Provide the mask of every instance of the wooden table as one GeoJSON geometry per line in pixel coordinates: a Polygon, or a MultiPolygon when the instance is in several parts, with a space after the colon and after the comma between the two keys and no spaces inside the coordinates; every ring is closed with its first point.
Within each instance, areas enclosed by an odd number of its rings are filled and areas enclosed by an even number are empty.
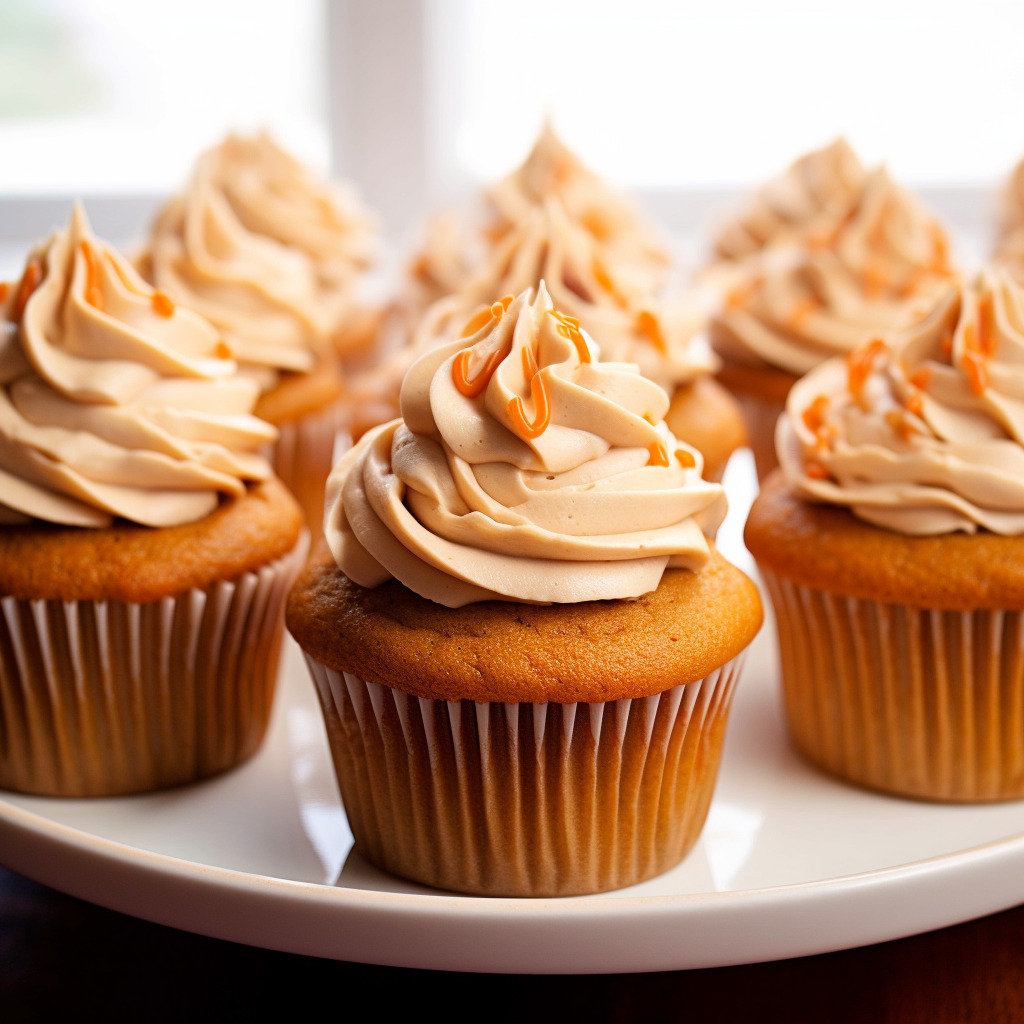
{"type": "Polygon", "coordinates": [[[407,1009],[422,1016],[429,1006],[456,1020],[526,1020],[759,1022],[767,1021],[893,1024],[1024,1021],[1024,907],[925,935],[854,950],[771,963],[702,970],[626,975],[570,976],[458,974],[345,963],[259,949],[182,932],[105,910],[0,869],[0,1020],[4,1024],[57,1019],[57,1013],[102,1020],[236,1020],[286,999],[293,1001],[288,1017],[311,1018],[323,996],[336,1015],[360,1022],[365,1016],[353,1012],[352,997],[365,992],[381,1021],[407,1009]]]}

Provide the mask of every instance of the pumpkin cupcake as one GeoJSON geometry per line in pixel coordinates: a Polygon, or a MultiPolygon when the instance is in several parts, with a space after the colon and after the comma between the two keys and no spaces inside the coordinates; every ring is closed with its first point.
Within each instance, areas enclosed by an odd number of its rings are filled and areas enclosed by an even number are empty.
{"type": "Polygon", "coordinates": [[[234,766],[257,750],[266,729],[276,678],[284,596],[305,553],[300,510],[258,451],[274,438],[274,429],[251,415],[257,384],[239,377],[216,328],[145,284],[125,258],[91,233],[83,211],[76,207],[68,230],[56,233],[30,255],[21,281],[3,288],[0,366],[0,788],[53,796],[109,796],[190,782],[234,766]]]}
{"type": "Polygon", "coordinates": [[[787,394],[797,379],[827,358],[851,352],[873,338],[906,328],[921,318],[951,277],[947,236],[937,221],[881,169],[867,176],[863,187],[831,230],[789,246],[771,246],[744,263],[742,271],[709,323],[710,344],[723,362],[717,379],[738,398],[745,415],[760,480],[775,467],[774,426],[784,407],[787,394]]]}
{"type": "Polygon", "coordinates": [[[320,698],[343,799],[359,851],[385,870],[440,888],[490,895],[549,896],[595,892],[636,883],[673,867],[697,841],[712,795],[730,701],[744,651],[762,622],[756,589],[708,540],[725,511],[722,488],[701,478],[701,454],[675,440],[663,422],[669,398],[631,365],[601,363],[585,330],[554,308],[543,285],[493,307],[490,317],[421,356],[405,378],[400,419],[371,430],[336,466],[329,479],[324,543],[289,596],[288,627],[305,652],[320,698]]]}
{"type": "Polygon", "coordinates": [[[1005,271],[988,269],[968,289],[950,286],[921,325],[816,368],[793,387],[777,434],[781,468],[768,478],[751,510],[744,535],[775,605],[787,717],[795,745],[814,763],[853,783],[906,796],[942,801],[986,801],[1024,797],[1024,573],[1024,380],[1024,291],[1005,271]]]}
{"type": "Polygon", "coordinates": [[[360,299],[358,285],[374,254],[377,240],[373,221],[344,187],[321,179],[284,152],[266,135],[247,137],[233,135],[198,158],[187,188],[157,213],[139,267],[145,277],[170,298],[201,314],[221,331],[245,375],[251,375],[261,387],[255,413],[279,428],[272,459],[275,471],[297,495],[312,525],[318,529],[324,481],[332,463],[336,439],[348,430],[345,407],[345,361],[362,359],[375,336],[377,315],[360,299]]]}

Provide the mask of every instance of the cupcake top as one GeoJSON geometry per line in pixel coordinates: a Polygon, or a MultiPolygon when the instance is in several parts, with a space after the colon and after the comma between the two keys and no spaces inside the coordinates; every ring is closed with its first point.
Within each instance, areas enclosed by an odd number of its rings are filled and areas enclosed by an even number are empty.
{"type": "Polygon", "coordinates": [[[139,262],[145,276],[174,299],[201,313],[221,330],[242,364],[264,370],[264,387],[272,386],[279,371],[309,371],[334,340],[353,304],[356,275],[369,264],[375,248],[375,225],[345,188],[317,177],[263,135],[250,138],[233,135],[199,157],[185,190],[166,204],[155,216],[147,251],[139,262]]]}
{"type": "Polygon", "coordinates": [[[217,507],[221,495],[243,495],[247,481],[265,480],[271,471],[258,450],[277,436],[273,428],[249,414],[259,393],[255,383],[241,378],[216,327],[147,285],[123,256],[93,235],[82,208],[75,206],[68,229],[56,232],[30,254],[21,281],[0,285],[0,523],[42,522],[104,528],[116,517],[151,526],[177,525],[201,519],[217,507]]]}
{"type": "Polygon", "coordinates": [[[591,171],[558,137],[547,123],[522,165],[485,191],[473,225],[463,224],[451,213],[437,213],[430,222],[424,247],[411,264],[412,275],[423,289],[422,301],[429,303],[462,288],[486,264],[502,241],[533,218],[537,210],[557,202],[567,220],[601,244],[606,253],[620,265],[628,264],[646,279],[645,291],[651,293],[663,285],[670,260],[667,244],[634,203],[591,171]]]}
{"type": "Polygon", "coordinates": [[[731,261],[744,259],[767,246],[831,231],[843,217],[864,186],[867,174],[858,157],[844,139],[838,138],[829,145],[800,157],[785,172],[769,182],[753,195],[739,214],[723,225],[713,243],[714,254],[717,259],[731,261]]]}
{"type": "Polygon", "coordinates": [[[596,346],[574,318],[554,309],[544,284],[501,300],[465,325],[461,335],[424,354],[411,368],[401,389],[402,418],[371,430],[335,467],[328,482],[324,533],[338,566],[353,582],[372,588],[394,577],[419,595],[452,608],[493,598],[539,604],[635,597],[655,589],[666,566],[698,568],[710,557],[708,540],[725,514],[722,488],[701,479],[701,455],[674,438],[662,421],[669,403],[664,391],[628,364],[599,362],[596,346]]]}
{"type": "Polygon", "coordinates": [[[869,523],[906,534],[925,535],[984,529],[1003,535],[1024,533],[1024,289],[1004,269],[988,268],[968,287],[949,286],[924,321],[888,340],[874,339],[844,359],[831,359],[799,381],[791,390],[785,415],[779,419],[777,442],[780,464],[791,487],[808,500],[844,506],[869,523]]]}
{"type": "Polygon", "coordinates": [[[745,272],[712,319],[709,330],[713,349],[729,362],[772,367],[800,376],[830,356],[850,351],[877,335],[903,329],[914,323],[945,288],[951,275],[946,236],[939,223],[881,169],[869,175],[857,199],[829,232],[793,246],[775,248],[748,262],[745,272]]]}

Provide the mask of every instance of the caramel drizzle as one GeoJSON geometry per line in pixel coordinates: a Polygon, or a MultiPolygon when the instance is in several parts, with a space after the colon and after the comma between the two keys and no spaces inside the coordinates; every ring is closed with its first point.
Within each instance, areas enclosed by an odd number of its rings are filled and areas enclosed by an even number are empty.
{"type": "Polygon", "coordinates": [[[8,282],[0,282],[0,302],[4,302],[7,298],[10,290],[10,286],[8,282]]]}
{"type": "Polygon", "coordinates": [[[670,464],[667,452],[665,446],[659,442],[655,442],[649,446],[648,450],[649,454],[647,465],[651,466],[666,467],[670,464]]]}
{"type": "Polygon", "coordinates": [[[917,428],[904,413],[899,410],[892,409],[886,412],[885,417],[886,422],[892,429],[906,441],[909,441],[912,435],[918,432],[917,428]]]}
{"type": "Polygon", "coordinates": [[[496,302],[482,308],[468,321],[459,336],[461,338],[466,338],[476,333],[482,328],[493,320],[500,320],[514,299],[514,295],[506,295],[496,302]]]}
{"type": "Polygon", "coordinates": [[[161,291],[158,290],[153,293],[151,301],[153,310],[159,315],[166,318],[170,318],[174,314],[175,308],[173,303],[167,295],[161,291]]]}
{"type": "Polygon", "coordinates": [[[453,382],[457,390],[466,397],[471,398],[477,397],[485,390],[495,370],[507,353],[511,343],[507,346],[503,346],[490,352],[487,356],[479,373],[474,377],[469,376],[468,368],[473,349],[469,348],[460,351],[455,357],[452,367],[453,382]]]}
{"type": "Polygon", "coordinates": [[[694,468],[696,465],[696,460],[694,456],[690,451],[681,448],[677,448],[674,453],[676,458],[680,463],[683,468],[694,468]]]}
{"type": "Polygon", "coordinates": [[[961,365],[967,377],[972,393],[980,396],[990,385],[990,375],[988,362],[995,346],[994,335],[991,329],[991,320],[984,315],[985,302],[979,308],[978,330],[973,323],[965,324],[963,334],[963,352],[961,358],[961,365]]]}
{"type": "Polygon", "coordinates": [[[100,311],[104,311],[104,298],[101,286],[101,274],[99,260],[93,248],[88,241],[82,240],[79,245],[86,263],[86,283],[84,295],[86,302],[100,311]]]}
{"type": "Polygon", "coordinates": [[[666,340],[658,319],[651,311],[641,310],[637,316],[635,326],[636,332],[645,338],[661,353],[667,353],[668,348],[666,340]]]}
{"type": "Polygon", "coordinates": [[[828,471],[820,463],[813,461],[808,461],[804,467],[804,471],[807,476],[812,479],[824,480],[829,478],[828,471]]]}
{"type": "Polygon", "coordinates": [[[788,319],[789,326],[795,329],[799,329],[804,324],[808,317],[818,309],[820,304],[813,299],[809,298],[805,298],[795,303],[789,314],[788,319]]]}
{"type": "Polygon", "coordinates": [[[558,326],[556,330],[559,335],[573,343],[581,363],[591,363],[591,355],[585,339],[581,333],[578,319],[550,308],[547,312],[555,319],[558,326]]]}
{"type": "Polygon", "coordinates": [[[596,254],[592,261],[591,270],[595,280],[602,289],[609,294],[617,306],[624,309],[628,304],[626,299],[616,287],[607,270],[596,254]]]}
{"type": "Polygon", "coordinates": [[[827,395],[822,394],[817,396],[802,414],[802,419],[807,428],[814,433],[818,449],[823,450],[828,448],[835,433],[835,429],[827,423],[826,417],[829,401],[827,395]]]}
{"type": "Polygon", "coordinates": [[[853,351],[847,357],[848,383],[848,390],[859,404],[863,404],[863,389],[871,370],[876,357],[886,351],[888,347],[882,339],[875,338],[853,351]]]}
{"type": "Polygon", "coordinates": [[[551,417],[549,399],[544,379],[538,368],[532,350],[525,346],[522,350],[523,373],[530,384],[530,393],[535,409],[535,417],[533,421],[527,419],[522,398],[516,395],[507,402],[506,412],[516,433],[525,439],[533,439],[541,435],[549,426],[551,417]]]}
{"type": "Polygon", "coordinates": [[[43,267],[41,261],[37,259],[31,259],[27,264],[19,284],[14,303],[10,315],[10,320],[16,322],[21,320],[30,297],[42,281],[43,275],[43,267]]]}

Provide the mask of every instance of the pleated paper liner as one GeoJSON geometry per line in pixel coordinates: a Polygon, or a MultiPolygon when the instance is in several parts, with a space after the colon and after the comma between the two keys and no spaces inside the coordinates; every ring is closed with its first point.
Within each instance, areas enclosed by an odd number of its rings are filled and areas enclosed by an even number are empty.
{"type": "Polygon", "coordinates": [[[341,792],[357,848],[368,860],[386,871],[438,888],[491,896],[562,896],[593,893],[634,884],[670,869],[693,847],[704,824],[716,780],[727,718],[743,654],[705,678],[650,697],[592,704],[505,704],[421,699],[332,670],[307,657],[321,703],[341,792]]]}
{"type": "Polygon", "coordinates": [[[1024,797],[1024,612],[988,610],[962,612],[911,608],[834,595],[791,583],[761,568],[776,614],[786,715],[793,742],[813,763],[844,779],[869,788],[921,799],[956,802],[996,801],[1024,797]]]}
{"type": "Polygon", "coordinates": [[[0,599],[0,788],[35,794],[66,797],[107,796],[157,789],[201,779],[237,765],[255,752],[264,738],[275,690],[286,594],[305,557],[309,539],[304,532],[302,541],[287,555],[262,568],[205,590],[195,589],[151,603],[0,599]]]}

